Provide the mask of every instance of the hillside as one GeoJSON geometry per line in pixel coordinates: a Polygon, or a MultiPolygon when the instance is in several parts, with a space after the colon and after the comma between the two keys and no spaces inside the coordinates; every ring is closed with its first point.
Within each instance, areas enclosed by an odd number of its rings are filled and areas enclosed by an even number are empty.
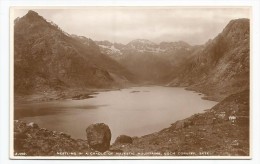
{"type": "Polygon", "coordinates": [[[24,17],[15,20],[14,31],[14,89],[15,93],[29,94],[39,92],[54,90],[62,90],[70,88],[111,88],[111,87],[124,85],[131,82],[133,75],[118,63],[100,52],[99,48],[92,39],[87,39],[87,42],[83,43],[78,38],[63,31],[55,24],[47,21],[37,13],[33,11],[29,11],[24,17]]]}
{"type": "Polygon", "coordinates": [[[249,97],[248,90],[244,90],[244,91],[231,95],[209,110],[204,113],[196,114],[183,120],[180,120],[174,123],[169,127],[158,132],[140,137],[135,137],[132,144],[113,144],[111,148],[112,150],[124,153],[141,154],[141,155],[152,156],[151,152],[158,152],[153,155],[180,156],[248,156],[250,151],[249,148],[249,97]]]}
{"type": "Polygon", "coordinates": [[[220,100],[229,95],[249,88],[249,68],[250,44],[249,35],[250,28],[248,19],[239,19],[235,20],[232,20],[217,37],[212,40],[208,41],[201,50],[197,51],[193,57],[189,59],[179,67],[176,70],[172,76],[173,80],[167,85],[171,86],[186,86],[190,89],[199,91],[207,94],[211,96],[210,99],[216,99],[220,100]]]}

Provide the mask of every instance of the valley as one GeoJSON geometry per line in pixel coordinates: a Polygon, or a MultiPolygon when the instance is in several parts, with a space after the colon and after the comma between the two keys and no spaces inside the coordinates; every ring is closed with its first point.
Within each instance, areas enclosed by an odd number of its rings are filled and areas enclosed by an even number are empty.
{"type": "MultiPolygon", "coordinates": [[[[75,130],[73,125],[77,122],[81,128],[97,121],[101,122],[105,120],[113,126],[109,127],[117,132],[112,135],[114,141],[122,132],[133,138],[133,143],[114,143],[109,146],[108,152],[134,153],[159,152],[163,154],[177,152],[193,152],[197,155],[201,152],[209,152],[210,156],[249,156],[250,95],[250,20],[245,18],[231,20],[215,38],[211,38],[203,45],[192,45],[184,41],[165,42],[155,43],[146,39],[135,39],[126,44],[110,42],[106,40],[102,41],[95,41],[90,38],[67,33],[54,23],[47,20],[31,9],[25,16],[16,19],[14,23],[14,107],[14,130],[15,134],[14,141],[19,146],[15,146],[15,152],[28,151],[31,156],[40,154],[54,156],[57,150],[70,150],[70,145],[79,151],[94,152],[86,143],[84,129],[76,132],[70,137],[69,133],[75,130]],[[118,132],[115,128],[119,122],[130,118],[134,116],[145,123],[139,127],[139,132],[147,128],[152,130],[137,135],[138,123],[126,130],[122,126],[118,132]],[[48,131],[38,127],[31,127],[22,121],[30,122],[30,120],[45,127],[49,125],[48,131]],[[69,110],[59,104],[65,104],[69,101],[74,104],[85,104],[78,109],[76,105],[69,110]],[[185,111],[187,115],[180,117],[181,113],[178,109],[184,108],[185,103],[192,112],[185,111]],[[158,119],[164,122],[157,121],[148,125],[142,116],[147,114],[148,121],[158,119]],[[49,121],[43,120],[46,113],[51,115],[49,121]],[[63,116],[53,119],[52,113],[57,113],[63,116]],[[68,120],[70,122],[71,130],[65,129],[68,120]],[[52,125],[47,122],[55,123],[57,129],[51,129],[52,125]],[[49,110],[39,111],[38,107],[45,107],[49,110]],[[88,106],[92,100],[97,107],[88,106]],[[233,123],[230,119],[231,115],[237,119],[233,123]],[[197,95],[188,99],[191,92],[197,95]],[[35,143],[34,148],[29,150],[31,143],[35,143]],[[155,113],[150,119],[149,111],[155,113]],[[58,128],[63,134],[56,134],[58,128]],[[150,101],[154,101],[154,105],[149,106],[150,101]],[[64,120],[60,124],[54,120],[64,120]],[[95,111],[100,113],[92,113],[94,109],[101,108],[95,111]],[[117,99],[119,104],[112,105],[117,99]],[[83,108],[90,111],[81,112],[83,108]],[[57,145],[53,148],[47,144],[57,145]],[[51,107],[45,104],[56,104],[51,107]],[[70,116],[75,114],[79,119],[70,116]],[[182,106],[174,106],[181,102],[182,106]],[[230,133],[230,128],[235,133],[230,133]],[[78,143],[82,147],[77,148],[78,143]],[[45,114],[40,116],[41,111],[45,114]],[[41,143],[36,142],[41,139],[41,143]],[[101,97],[108,94],[105,98],[101,97]],[[64,143],[57,140],[61,139],[64,143]]],[[[132,119],[126,124],[130,124],[136,120],[132,119]]]]}

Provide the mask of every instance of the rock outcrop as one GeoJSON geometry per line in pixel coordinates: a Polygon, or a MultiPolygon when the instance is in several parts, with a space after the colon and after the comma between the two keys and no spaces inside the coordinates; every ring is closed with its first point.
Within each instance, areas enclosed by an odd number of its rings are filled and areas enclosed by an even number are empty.
{"type": "Polygon", "coordinates": [[[132,144],[133,143],[133,139],[129,136],[125,135],[121,135],[117,137],[115,141],[115,144],[132,144]]]}
{"type": "Polygon", "coordinates": [[[70,135],[66,134],[62,132],[51,131],[44,128],[40,128],[37,124],[33,123],[28,123],[28,124],[24,122],[19,120],[14,120],[14,155],[21,153],[24,153],[25,156],[77,156],[86,155],[83,153],[87,153],[92,151],[88,144],[86,140],[76,139],[71,138],[70,135]],[[74,154],[67,154],[72,153],[74,154]]]}
{"type": "Polygon", "coordinates": [[[103,152],[104,152],[109,149],[110,145],[111,137],[111,132],[109,128],[106,124],[102,123],[96,123],[98,124],[93,124],[89,126],[86,130],[87,141],[90,147],[98,151],[103,152]]]}

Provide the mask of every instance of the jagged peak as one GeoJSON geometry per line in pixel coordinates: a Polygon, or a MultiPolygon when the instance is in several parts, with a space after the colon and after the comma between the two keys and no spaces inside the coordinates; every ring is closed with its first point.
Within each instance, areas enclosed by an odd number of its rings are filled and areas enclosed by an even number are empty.
{"type": "Polygon", "coordinates": [[[19,18],[19,17],[15,19],[15,25],[18,25],[20,29],[21,28],[27,29],[29,25],[31,29],[33,27],[39,28],[40,27],[47,29],[47,27],[49,27],[58,31],[62,32],[64,35],[69,36],[70,36],[67,32],[63,31],[59,26],[50,20],[45,19],[44,17],[40,15],[36,12],[32,10],[29,10],[26,15],[25,15],[21,18],[19,18]]]}
{"type": "Polygon", "coordinates": [[[29,15],[38,16],[40,15],[36,12],[32,10],[29,10],[26,15],[29,15]]]}
{"type": "Polygon", "coordinates": [[[32,20],[39,19],[47,21],[45,19],[36,12],[32,10],[29,10],[25,16],[23,17],[28,18],[32,20]]]}
{"type": "Polygon", "coordinates": [[[234,19],[229,22],[229,24],[236,23],[249,23],[249,19],[247,18],[237,18],[239,19],[234,19]]]}
{"type": "Polygon", "coordinates": [[[132,41],[128,43],[128,45],[132,44],[136,44],[136,43],[140,44],[144,44],[157,45],[155,43],[149,40],[145,39],[134,39],[136,40],[132,40],[132,41]]]}
{"type": "Polygon", "coordinates": [[[240,19],[235,19],[230,21],[223,30],[223,31],[221,32],[226,33],[232,30],[241,29],[249,30],[249,24],[250,20],[247,18],[238,18],[240,19]]]}
{"type": "Polygon", "coordinates": [[[27,13],[27,14],[20,18],[19,17],[15,19],[15,24],[19,24],[19,22],[24,22],[22,23],[26,22],[31,23],[29,24],[36,22],[47,23],[51,23],[49,22],[45,19],[45,18],[41,16],[36,12],[32,10],[29,10],[27,13]]]}

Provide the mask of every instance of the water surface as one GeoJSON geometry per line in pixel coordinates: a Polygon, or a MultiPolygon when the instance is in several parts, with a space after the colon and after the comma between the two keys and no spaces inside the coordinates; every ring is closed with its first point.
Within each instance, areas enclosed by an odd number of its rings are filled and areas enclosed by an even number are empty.
{"type": "Polygon", "coordinates": [[[170,124],[178,120],[186,118],[196,113],[204,112],[205,109],[209,109],[214,106],[217,102],[201,99],[202,95],[192,91],[188,91],[183,88],[154,86],[147,87],[137,87],[119,90],[103,92],[93,95],[94,98],[79,100],[67,100],[25,104],[21,105],[21,104],[15,106],[15,112],[19,113],[19,119],[29,122],[35,122],[40,126],[50,130],[61,131],[69,134],[74,138],[79,138],[86,139],[85,130],[88,125],[102,122],[106,124],[110,127],[112,134],[112,141],[114,141],[116,137],[122,134],[133,136],[141,136],[162,130],[162,129],[170,126],[170,124]]]}

